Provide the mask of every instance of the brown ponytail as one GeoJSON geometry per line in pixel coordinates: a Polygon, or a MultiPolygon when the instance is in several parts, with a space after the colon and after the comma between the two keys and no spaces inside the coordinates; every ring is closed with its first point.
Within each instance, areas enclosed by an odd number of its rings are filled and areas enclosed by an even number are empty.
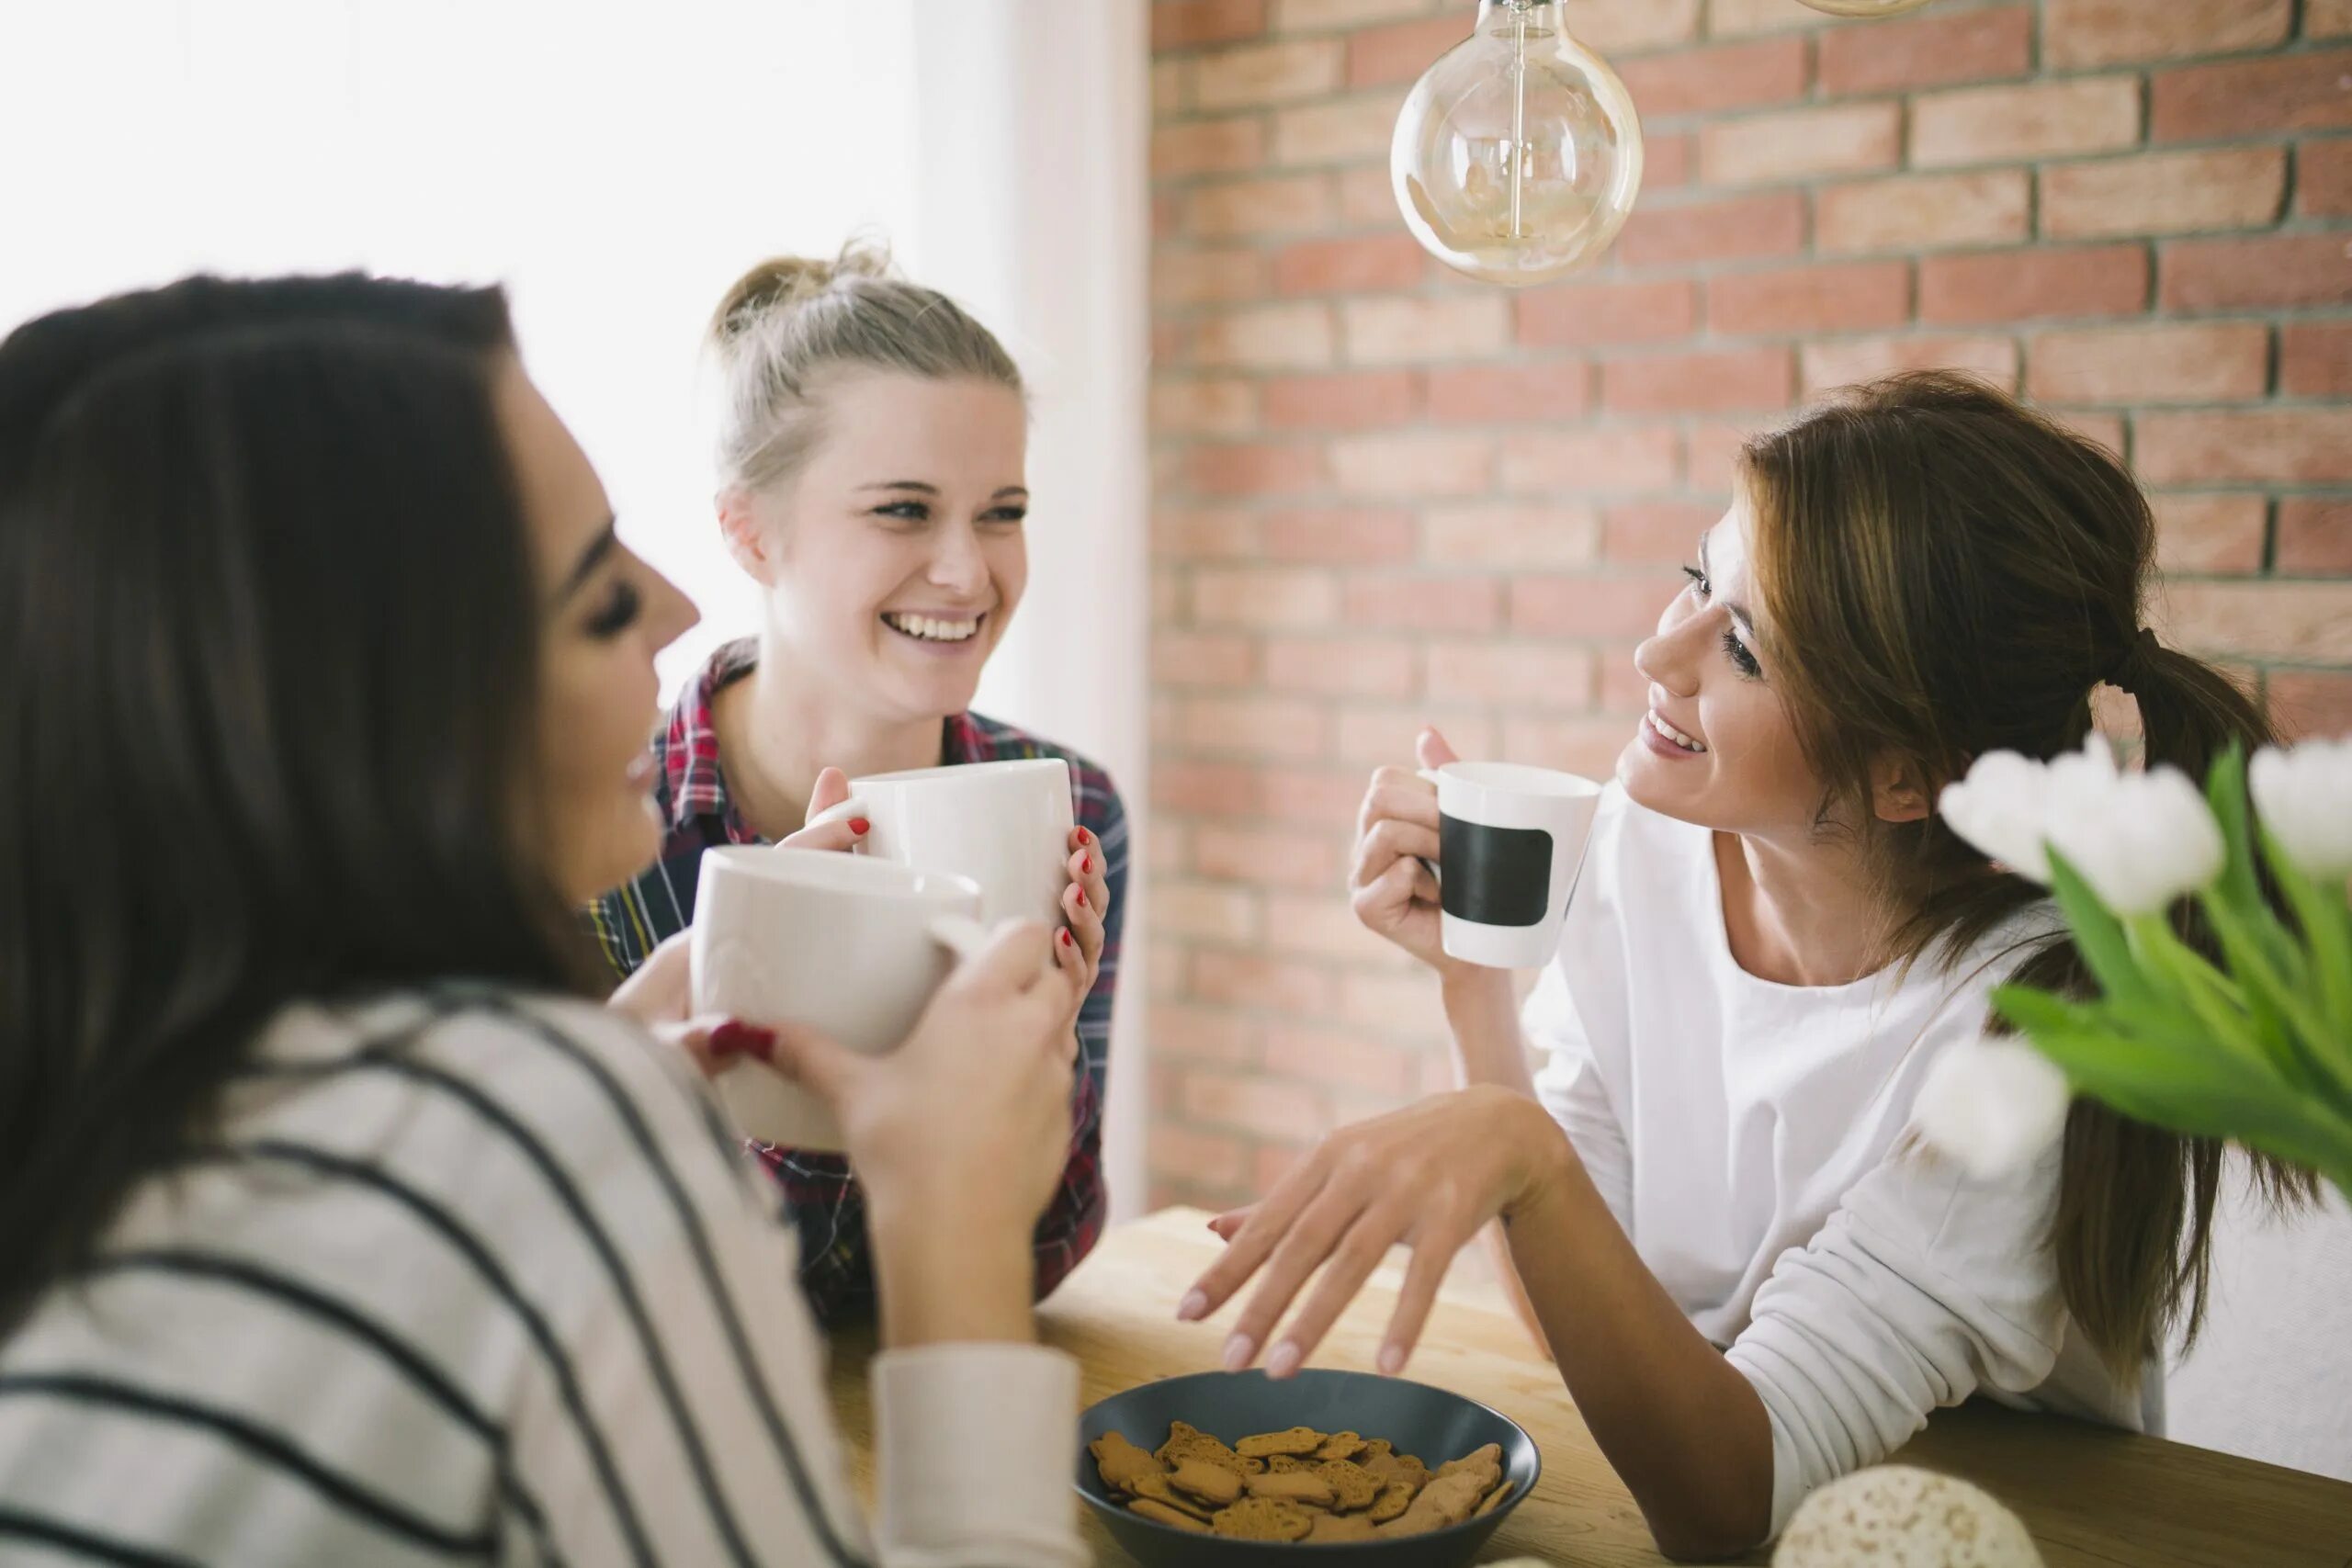
{"type": "MultiPolygon", "coordinates": [[[[1896,918],[1891,959],[1953,961],[2044,894],[1964,844],[1937,816],[1903,825],[1878,822],[1868,808],[1872,768],[1895,757],[1938,791],[1984,752],[2006,749],[2045,759],[2079,746],[2093,729],[2092,694],[2104,682],[2128,691],[2139,704],[2146,760],[2202,778],[2233,742],[2254,748],[2274,739],[2256,705],[2215,668],[2165,646],[2142,623],[2154,571],[2155,526],[2144,496],[2113,455],[1972,377],[1924,371],[1864,385],[1747,445],[1742,462],[1756,522],[1755,562],[1780,689],[1809,760],[1830,786],[1824,824],[1860,834],[1896,918]]],[[[2052,1247],[2071,1315],[2112,1370],[2129,1377],[2176,1326],[2193,1337],[2203,1306],[2223,1146],[2157,1131],[2086,1100],[2070,1113],[2052,1247]]],[[[2054,940],[2030,954],[2014,975],[2020,984],[2086,994],[2092,983],[2073,944],[2054,940]]],[[[2309,1175],[2255,1156],[2256,1179],[2277,1200],[2313,1191],[2309,1175]]],[[[2184,912],[2183,939],[2210,950],[2207,934],[2184,912]]]]}

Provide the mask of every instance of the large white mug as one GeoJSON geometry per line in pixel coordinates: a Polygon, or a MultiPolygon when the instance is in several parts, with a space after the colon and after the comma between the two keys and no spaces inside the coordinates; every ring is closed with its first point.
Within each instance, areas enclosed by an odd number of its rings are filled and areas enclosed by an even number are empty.
{"type": "Polygon", "coordinates": [[[853,779],[851,800],[822,817],[864,816],[871,825],[862,843],[867,856],[922,870],[968,876],[981,886],[984,923],[992,927],[1007,919],[1036,920],[1051,928],[1061,925],[1074,818],[1069,770],[1061,759],[1046,758],[956,765],[853,779]]]}
{"type": "Polygon", "coordinates": [[[1519,764],[1455,761],[1419,775],[1437,785],[1441,818],[1440,877],[1442,949],[1454,958],[1490,968],[1532,968],[1545,964],[1553,956],[1604,786],[1577,775],[1519,764]]]}
{"type": "MultiPolygon", "coordinates": [[[[980,888],[969,879],[842,853],[752,846],[707,849],[701,859],[690,953],[694,1011],[763,1025],[787,1023],[809,1026],[852,1050],[877,1055],[900,1044],[957,960],[982,941],[980,888]]],[[[715,1076],[714,1086],[735,1125],[756,1140],[794,1149],[835,1152],[844,1147],[839,1125],[825,1103],[762,1062],[738,1058],[715,1076]]]]}

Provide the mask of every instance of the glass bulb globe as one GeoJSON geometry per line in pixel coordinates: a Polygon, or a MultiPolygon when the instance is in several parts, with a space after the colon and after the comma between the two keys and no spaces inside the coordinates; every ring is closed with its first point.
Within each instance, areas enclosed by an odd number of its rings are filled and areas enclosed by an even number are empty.
{"type": "Polygon", "coordinates": [[[1930,0],[1799,0],[1803,4],[1818,11],[1835,16],[1866,17],[1890,17],[1918,8],[1930,0]]]}
{"type": "Polygon", "coordinates": [[[1589,264],[1607,252],[1634,206],[1643,173],[1644,145],[1633,99],[1608,64],[1571,38],[1558,0],[1480,0],[1473,35],[1435,62],[1410,90],[1396,123],[1391,148],[1391,181],[1406,226],[1425,248],[1451,267],[1483,280],[1516,287],[1543,283],[1589,264]]]}

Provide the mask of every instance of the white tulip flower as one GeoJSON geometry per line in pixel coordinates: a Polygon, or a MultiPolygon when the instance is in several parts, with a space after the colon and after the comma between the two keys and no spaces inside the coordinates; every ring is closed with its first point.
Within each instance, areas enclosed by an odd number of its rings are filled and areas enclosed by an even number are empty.
{"type": "Polygon", "coordinates": [[[1958,1161],[1973,1178],[1987,1181],[2024,1168],[2063,1135],[2072,1094],[2064,1073],[2030,1044],[2014,1038],[1988,1037],[1949,1048],[1933,1063],[1913,1107],[1913,1122],[1927,1145],[1958,1161]]]}
{"type": "Polygon", "coordinates": [[[2225,865],[2226,850],[2222,832],[2199,788],[2178,769],[2160,767],[2143,773],[2113,774],[2096,784],[2068,788],[2052,769],[2052,790],[2042,819],[2046,840],[2081,875],[2104,906],[2122,919],[2161,913],[2179,897],[2210,886],[2225,865]]]}
{"type": "Polygon", "coordinates": [[[1939,800],[1939,811],[1954,832],[1970,845],[2020,875],[2046,885],[2050,879],[2041,817],[2046,798],[2049,766],[2013,751],[1992,751],[1977,758],[1963,780],[1946,786],[1939,800]]]}
{"type": "Polygon", "coordinates": [[[2289,749],[2263,748],[2251,760],[2248,785],[2262,822],[2296,866],[2323,882],[2352,874],[2352,736],[2341,739],[2307,741],[2289,749]]]}

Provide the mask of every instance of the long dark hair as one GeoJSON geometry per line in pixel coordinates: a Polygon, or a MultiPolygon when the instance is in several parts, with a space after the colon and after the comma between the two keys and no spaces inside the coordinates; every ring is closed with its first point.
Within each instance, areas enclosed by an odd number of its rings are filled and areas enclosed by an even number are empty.
{"type": "MultiPolygon", "coordinates": [[[[1896,757],[1933,791],[1996,749],[2045,759],[2079,747],[2093,730],[2092,693],[2102,682],[2127,689],[2139,703],[2146,760],[2176,766],[2199,782],[2233,742],[2253,748],[2274,739],[2258,707],[2216,669],[2160,643],[2142,621],[2154,578],[2156,529],[2145,498],[2116,456],[1970,376],[1921,371],[1863,385],[1747,446],[1742,461],[1756,518],[1756,576],[1780,651],[1774,676],[1807,756],[1828,782],[1845,825],[1861,824],[1867,852],[1898,917],[1890,958],[1957,960],[2045,893],[1986,860],[1935,816],[1903,825],[1873,821],[1867,807],[1872,765],[1896,757]]],[[[2072,1317],[2112,1369],[2129,1376],[2176,1325],[2193,1337],[2203,1304],[2223,1146],[2153,1129],[2085,1099],[2070,1112],[2052,1246],[2072,1317]]],[[[2046,989],[2086,993],[2092,983],[2073,944],[2054,940],[2023,954],[2015,980],[2046,989]]],[[[2312,1191],[2309,1176],[2259,1157],[2254,1170],[2275,1198],[2312,1191]]],[[[2206,936],[2184,915],[2183,936],[2202,946],[2206,936]]]]}
{"type": "Polygon", "coordinates": [[[80,1258],[135,1182],[183,1156],[263,1022],[294,998],[334,999],[458,974],[537,987],[577,988],[588,979],[562,900],[513,829],[532,780],[539,621],[527,536],[492,392],[513,344],[502,294],[348,276],[243,281],[196,278],[37,319],[0,343],[0,1333],[80,1258]]]}

